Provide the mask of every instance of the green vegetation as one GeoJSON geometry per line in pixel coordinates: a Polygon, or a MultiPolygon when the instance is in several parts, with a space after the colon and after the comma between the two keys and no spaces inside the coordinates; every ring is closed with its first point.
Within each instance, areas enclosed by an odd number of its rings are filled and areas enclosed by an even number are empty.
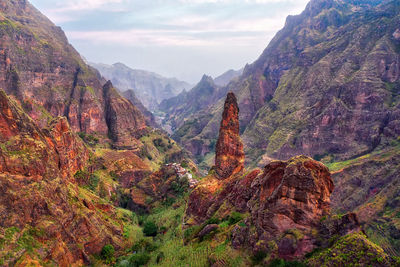
{"type": "Polygon", "coordinates": [[[95,173],[91,174],[86,170],[79,170],[74,174],[74,178],[76,179],[79,184],[84,185],[89,189],[95,192],[96,192],[98,186],[100,181],[100,177],[95,173]]]}
{"type": "Polygon", "coordinates": [[[252,262],[254,265],[258,265],[258,264],[262,263],[263,260],[267,257],[268,253],[264,251],[257,251],[251,258],[252,262]]]}
{"type": "MultiPolygon", "coordinates": [[[[175,207],[159,205],[154,208],[150,213],[139,218],[139,224],[142,220],[143,232],[146,236],[144,228],[151,229],[152,236],[137,239],[130,250],[130,254],[118,258],[116,266],[140,266],[144,265],[151,266],[186,266],[189,262],[191,266],[197,266],[199,267],[208,266],[209,262],[225,263],[225,266],[244,266],[251,261],[239,251],[233,250],[229,245],[228,233],[231,229],[225,229],[227,232],[215,232],[217,241],[214,238],[210,239],[204,238],[203,241],[197,240],[191,241],[185,237],[191,236],[190,240],[201,230],[201,226],[190,227],[184,230],[182,228],[182,217],[184,213],[186,195],[176,199],[175,207]],[[187,239],[189,242],[182,242],[187,239]]],[[[211,219],[206,222],[211,223],[221,222],[217,219],[211,219]]],[[[224,222],[228,224],[228,217],[224,222]]],[[[238,217],[235,213],[234,218],[238,217]]]]}
{"type": "Polygon", "coordinates": [[[235,224],[240,221],[244,218],[242,214],[237,212],[232,212],[230,216],[229,217],[228,222],[229,220],[229,225],[231,225],[235,224]]]}
{"type": "Polygon", "coordinates": [[[382,248],[379,247],[367,239],[365,235],[361,233],[353,233],[338,239],[333,246],[312,255],[307,261],[310,265],[320,265],[324,266],[328,263],[334,266],[356,266],[356,264],[363,266],[376,265],[377,263],[390,266],[389,258],[382,248]]]}
{"type": "Polygon", "coordinates": [[[140,157],[148,160],[147,164],[148,163],[154,171],[158,170],[161,165],[168,163],[181,162],[184,154],[180,148],[176,144],[176,143],[162,133],[157,130],[151,130],[141,137],[140,140],[144,145],[141,149],[140,153],[140,157]]]}
{"type": "Polygon", "coordinates": [[[114,246],[110,244],[106,244],[102,249],[101,254],[101,258],[108,264],[112,263],[115,259],[114,257],[115,251],[114,246]]]}
{"type": "Polygon", "coordinates": [[[79,170],[74,174],[74,178],[79,182],[83,182],[82,183],[86,181],[89,175],[89,173],[85,170],[79,170]]]}
{"type": "Polygon", "coordinates": [[[20,232],[20,229],[14,226],[13,227],[7,228],[5,231],[5,240],[8,241],[12,240],[15,234],[20,232]]]}
{"type": "Polygon", "coordinates": [[[79,132],[78,135],[84,142],[93,147],[94,146],[96,146],[99,142],[99,138],[93,135],[82,132],[79,132]]]}
{"type": "Polygon", "coordinates": [[[129,266],[137,267],[145,265],[150,261],[150,255],[145,253],[136,253],[138,254],[133,254],[133,255],[129,257],[129,266]]]}
{"type": "Polygon", "coordinates": [[[97,187],[99,183],[100,179],[97,174],[91,174],[89,178],[88,184],[88,188],[93,191],[96,191],[97,187]]]}
{"type": "Polygon", "coordinates": [[[184,177],[185,178],[179,179],[177,179],[171,183],[171,188],[175,193],[177,196],[181,196],[186,192],[188,191],[189,185],[188,179],[184,177]]]}
{"type": "Polygon", "coordinates": [[[158,228],[156,224],[152,221],[148,221],[144,223],[143,233],[147,236],[156,236],[158,232],[158,228]]]}

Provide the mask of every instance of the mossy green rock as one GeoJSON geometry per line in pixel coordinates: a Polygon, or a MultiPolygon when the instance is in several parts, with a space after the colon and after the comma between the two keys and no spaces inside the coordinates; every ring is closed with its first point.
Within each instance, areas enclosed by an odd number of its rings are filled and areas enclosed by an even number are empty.
{"type": "Polygon", "coordinates": [[[395,266],[390,258],[380,247],[368,240],[363,233],[353,233],[340,238],[332,247],[317,253],[307,260],[308,265],[313,266],[379,266],[395,266]]]}

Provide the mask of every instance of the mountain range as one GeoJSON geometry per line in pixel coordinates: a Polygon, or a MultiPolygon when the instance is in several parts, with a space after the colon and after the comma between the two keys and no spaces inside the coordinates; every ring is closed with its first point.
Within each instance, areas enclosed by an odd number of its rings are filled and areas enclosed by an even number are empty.
{"type": "Polygon", "coordinates": [[[221,266],[398,266],[400,262],[400,167],[400,3],[396,0],[311,0],[301,15],[288,17],[285,24],[254,63],[246,65],[242,71],[230,71],[214,79],[206,75],[190,91],[183,82],[165,79],[155,74],[132,70],[122,64],[95,66],[107,69],[100,72],[88,65],[69,43],[64,33],[26,0],[0,2],[0,266],[7,266],[221,266]],[[162,114],[162,125],[171,131],[171,137],[158,128],[152,110],[162,114]]]}
{"type": "Polygon", "coordinates": [[[188,90],[192,87],[189,83],[177,80],[176,78],[166,78],[152,72],[142,70],[132,69],[121,63],[116,63],[112,65],[90,63],[90,65],[100,71],[101,75],[107,79],[111,80],[114,85],[122,92],[133,90],[136,95],[147,109],[152,111],[156,111],[158,106],[163,100],[177,95],[184,90],[188,90]]]}
{"type": "MultiPolygon", "coordinates": [[[[214,151],[226,93],[231,90],[237,95],[240,111],[240,132],[243,136],[246,160],[250,165],[261,167],[275,159],[286,160],[298,154],[307,155],[330,166],[335,183],[340,184],[333,193],[333,208],[339,211],[356,211],[371,235],[393,249],[398,247],[396,213],[398,209],[391,202],[399,196],[397,180],[399,137],[400,42],[399,31],[400,8],[398,1],[356,1],[312,0],[300,15],[288,17],[284,28],[280,30],[257,60],[244,68],[243,74],[224,87],[212,90],[212,96],[203,101],[200,109],[179,108],[173,102],[171,110],[167,110],[167,118],[172,118],[173,124],[177,126],[172,136],[194,155],[201,168],[207,169],[214,165],[214,151]],[[182,117],[182,109],[186,112],[182,117]],[[378,225],[383,225],[380,231],[378,225]]],[[[202,99],[201,90],[188,91],[192,99],[202,99]]],[[[209,83],[207,88],[214,87],[209,83]]]]}

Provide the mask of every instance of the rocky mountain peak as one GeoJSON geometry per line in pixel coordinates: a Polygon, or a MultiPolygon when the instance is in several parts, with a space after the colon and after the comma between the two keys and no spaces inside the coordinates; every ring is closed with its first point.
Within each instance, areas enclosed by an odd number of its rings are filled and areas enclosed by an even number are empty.
{"type": "Polygon", "coordinates": [[[231,91],[227,94],[219,132],[219,136],[216,147],[216,154],[215,161],[216,171],[220,179],[224,179],[229,177],[234,174],[239,173],[244,167],[244,157],[243,146],[239,134],[239,109],[236,97],[231,91]]]}
{"type": "Polygon", "coordinates": [[[201,79],[199,83],[200,84],[206,83],[210,84],[214,84],[214,81],[212,77],[205,74],[204,74],[201,79]]]}

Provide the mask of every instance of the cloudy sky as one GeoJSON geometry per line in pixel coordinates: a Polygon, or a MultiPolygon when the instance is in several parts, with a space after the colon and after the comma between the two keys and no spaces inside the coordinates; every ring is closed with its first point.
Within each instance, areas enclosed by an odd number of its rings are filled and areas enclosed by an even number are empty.
{"type": "Polygon", "coordinates": [[[30,0],[37,8],[65,31],[70,41],[80,53],[90,61],[109,64],[121,62],[133,68],[149,70],[156,72],[168,77],[175,77],[193,83],[197,82],[204,73],[215,77],[229,69],[240,69],[247,63],[253,62],[262,52],[276,32],[283,27],[287,15],[300,13],[305,7],[309,0],[30,0]]]}

